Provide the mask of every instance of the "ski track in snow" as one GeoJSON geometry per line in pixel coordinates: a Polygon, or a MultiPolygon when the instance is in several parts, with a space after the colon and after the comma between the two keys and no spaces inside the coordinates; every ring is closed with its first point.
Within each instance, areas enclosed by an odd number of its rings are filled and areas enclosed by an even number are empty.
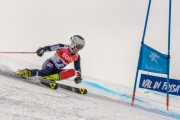
{"type": "MultiPolygon", "coordinates": [[[[88,95],[81,95],[61,89],[53,90],[34,84],[0,74],[0,119],[3,120],[156,120],[165,120],[180,119],[180,107],[179,102],[180,98],[175,96],[171,96],[170,101],[170,111],[166,111],[165,102],[161,102],[163,100],[165,101],[165,95],[154,92],[141,89],[138,90],[136,100],[134,106],[131,106],[131,88],[113,84],[114,83],[108,83],[104,81],[96,80],[85,76],[82,84],[75,85],[72,80],[63,81],[60,83],[68,84],[74,86],[80,87],[84,87],[88,89],[88,95]]],[[[13,60],[16,64],[11,65],[12,58],[2,57],[1,56],[0,69],[2,71],[16,70],[19,67],[23,67],[20,60],[13,60]]],[[[36,66],[36,65],[26,62],[26,65],[31,66],[36,66]]]]}

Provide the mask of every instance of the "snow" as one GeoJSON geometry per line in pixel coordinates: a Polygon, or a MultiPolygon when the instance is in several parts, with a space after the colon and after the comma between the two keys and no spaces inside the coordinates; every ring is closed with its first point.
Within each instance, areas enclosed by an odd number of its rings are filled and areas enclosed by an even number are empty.
{"type": "MultiPolygon", "coordinates": [[[[156,120],[165,120],[180,119],[180,106],[179,102],[180,98],[176,96],[170,96],[170,110],[166,112],[165,99],[165,94],[162,94],[142,89],[137,89],[137,95],[134,106],[131,106],[131,100],[132,88],[92,78],[85,76],[82,84],[77,85],[70,79],[65,81],[61,81],[61,83],[67,84],[78,87],[84,87],[88,89],[88,95],[82,95],[67,91],[62,89],[52,90],[45,87],[34,84],[3,75],[3,73],[1,72],[0,77],[0,116],[1,120],[66,120],[156,120]]],[[[35,68],[41,66],[32,63],[9,57],[1,56],[0,67],[1,71],[15,71],[19,68],[21,68],[25,66],[30,67],[30,66],[35,68]]]]}

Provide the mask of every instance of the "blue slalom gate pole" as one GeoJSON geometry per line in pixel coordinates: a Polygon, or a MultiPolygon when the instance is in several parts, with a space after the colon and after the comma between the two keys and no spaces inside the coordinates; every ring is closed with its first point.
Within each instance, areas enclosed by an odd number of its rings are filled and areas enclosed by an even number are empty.
{"type": "MultiPolygon", "coordinates": [[[[147,11],[145,23],[144,28],[144,29],[142,38],[140,51],[139,60],[140,58],[142,46],[144,43],[144,42],[146,31],[148,20],[151,3],[151,0],[149,0],[148,8],[147,11]]],[[[138,64],[136,73],[134,87],[132,97],[132,105],[134,105],[135,96],[136,92],[136,87],[138,74],[139,70],[138,65],[139,67],[139,61],[138,59],[138,64]]]]}
{"type": "Polygon", "coordinates": [[[167,94],[166,103],[167,110],[169,110],[169,83],[170,85],[169,80],[169,73],[170,69],[169,71],[170,67],[170,45],[171,31],[171,8],[172,4],[171,6],[172,2],[173,1],[169,0],[169,18],[168,33],[168,55],[167,70],[167,92],[166,90],[167,94]]]}

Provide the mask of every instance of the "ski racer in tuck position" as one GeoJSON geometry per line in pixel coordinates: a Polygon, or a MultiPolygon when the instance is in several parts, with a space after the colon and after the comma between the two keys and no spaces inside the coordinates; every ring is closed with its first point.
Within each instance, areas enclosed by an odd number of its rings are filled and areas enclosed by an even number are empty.
{"type": "Polygon", "coordinates": [[[81,50],[82,50],[85,44],[85,41],[83,37],[79,35],[75,35],[70,38],[71,42],[71,44],[69,45],[62,44],[58,44],[50,46],[47,46],[39,48],[36,52],[39,57],[43,56],[44,52],[51,51],[56,51],[54,55],[45,61],[43,65],[42,66],[41,70],[37,69],[26,69],[17,71],[16,74],[18,75],[26,78],[36,76],[40,76],[45,79],[50,80],[56,81],[60,80],[64,80],[69,78],[75,76],[74,81],[76,84],[81,83],[82,79],[81,72],[80,55],[77,53],[81,50]],[[74,62],[74,69],[62,69],[66,66],[70,63],[71,63],[74,62]]]}

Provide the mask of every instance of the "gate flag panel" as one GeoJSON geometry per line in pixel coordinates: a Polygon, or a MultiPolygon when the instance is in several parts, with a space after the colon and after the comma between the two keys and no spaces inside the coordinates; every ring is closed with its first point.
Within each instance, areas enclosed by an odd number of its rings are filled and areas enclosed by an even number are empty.
{"type": "MultiPolygon", "coordinates": [[[[139,86],[139,88],[143,88],[145,89],[152,90],[164,93],[168,92],[166,91],[167,89],[167,78],[159,77],[150,75],[142,74],[141,75],[139,86]]],[[[170,79],[169,82],[170,82],[169,87],[169,94],[180,96],[180,80],[170,79]]]]}

